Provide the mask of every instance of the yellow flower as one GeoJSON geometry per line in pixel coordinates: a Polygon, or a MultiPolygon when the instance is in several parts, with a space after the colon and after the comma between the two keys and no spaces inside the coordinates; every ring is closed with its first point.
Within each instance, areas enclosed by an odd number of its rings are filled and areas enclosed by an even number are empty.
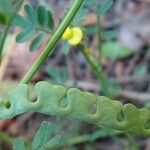
{"type": "Polygon", "coordinates": [[[68,40],[72,38],[73,34],[71,28],[68,27],[64,33],[62,37],[64,41],[65,40],[68,40]]]}
{"type": "Polygon", "coordinates": [[[68,43],[74,46],[80,44],[83,38],[83,34],[82,30],[78,27],[69,28],[69,26],[64,33],[62,37],[63,39],[68,41],[68,43]]]}

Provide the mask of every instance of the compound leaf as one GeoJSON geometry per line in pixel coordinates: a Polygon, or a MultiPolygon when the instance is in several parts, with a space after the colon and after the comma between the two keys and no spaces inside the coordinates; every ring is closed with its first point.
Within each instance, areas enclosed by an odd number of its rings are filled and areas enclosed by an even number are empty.
{"type": "MultiPolygon", "coordinates": [[[[42,43],[44,39],[46,34],[50,34],[52,32],[49,30],[53,30],[54,28],[54,23],[53,16],[51,12],[52,11],[46,10],[46,8],[44,6],[40,5],[37,7],[36,12],[35,10],[32,6],[31,4],[26,4],[24,8],[25,9],[26,17],[21,16],[18,14],[16,15],[14,19],[13,24],[22,28],[23,28],[23,31],[16,36],[16,42],[17,42],[21,43],[26,41],[30,39],[32,40],[30,47],[30,51],[32,51],[32,52],[39,48],[39,47],[42,43]]],[[[4,20],[3,17],[2,19],[4,20]]]]}
{"type": "Polygon", "coordinates": [[[50,147],[54,146],[58,144],[60,139],[60,136],[56,136],[52,138],[51,137],[52,132],[53,128],[51,124],[47,122],[43,122],[40,128],[35,135],[32,145],[32,150],[43,150],[50,147]]]}
{"type": "Polygon", "coordinates": [[[104,15],[109,11],[113,4],[113,0],[105,0],[105,2],[99,5],[97,9],[97,10],[100,15],[104,15]]]}

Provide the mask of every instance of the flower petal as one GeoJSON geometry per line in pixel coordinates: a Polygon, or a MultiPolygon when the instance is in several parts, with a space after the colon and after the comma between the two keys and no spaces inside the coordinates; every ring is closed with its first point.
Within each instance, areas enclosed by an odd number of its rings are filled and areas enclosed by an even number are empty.
{"type": "Polygon", "coordinates": [[[78,45],[80,42],[81,44],[81,42],[83,38],[83,34],[82,30],[78,27],[75,27],[71,29],[71,30],[73,34],[72,38],[71,38],[67,41],[72,45],[78,45]]]}

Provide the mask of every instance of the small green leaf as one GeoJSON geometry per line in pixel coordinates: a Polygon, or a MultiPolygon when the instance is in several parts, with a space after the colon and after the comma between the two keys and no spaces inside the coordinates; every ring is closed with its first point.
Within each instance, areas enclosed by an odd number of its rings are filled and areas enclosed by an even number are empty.
{"type": "Polygon", "coordinates": [[[38,21],[41,26],[45,28],[46,27],[48,26],[48,15],[47,11],[45,7],[41,5],[39,5],[37,9],[37,15],[38,21]]]}
{"type": "Polygon", "coordinates": [[[16,139],[13,145],[13,150],[25,150],[25,146],[23,140],[21,139],[16,139]]]}
{"type": "Polygon", "coordinates": [[[92,25],[94,26],[88,26],[83,29],[85,29],[85,33],[88,34],[92,34],[98,30],[98,26],[96,25],[92,25]]]}
{"type": "Polygon", "coordinates": [[[24,6],[27,16],[27,17],[30,21],[32,24],[36,25],[37,23],[37,18],[36,13],[31,4],[26,4],[25,7],[24,6]]]}
{"type": "Polygon", "coordinates": [[[47,148],[49,148],[58,144],[60,139],[60,136],[56,136],[52,138],[50,137],[52,133],[53,129],[51,124],[47,122],[43,122],[40,128],[35,135],[32,145],[32,150],[43,150],[47,148]]]}
{"type": "Polygon", "coordinates": [[[113,4],[113,0],[105,0],[105,2],[101,4],[97,7],[97,10],[100,15],[104,15],[109,11],[113,4]]]}
{"type": "Polygon", "coordinates": [[[24,29],[30,28],[32,25],[30,22],[21,16],[17,14],[14,18],[13,20],[13,24],[20,27],[24,29]]]}
{"type": "Polygon", "coordinates": [[[71,47],[67,41],[63,41],[62,44],[63,53],[66,55],[70,52],[71,47]]]}
{"type": "Polygon", "coordinates": [[[54,19],[51,11],[48,10],[47,12],[48,16],[48,28],[53,31],[54,27],[54,19]]]}
{"type": "Polygon", "coordinates": [[[118,33],[118,32],[114,30],[109,30],[111,31],[107,31],[103,32],[102,37],[104,40],[111,40],[117,37],[118,33]]]}
{"type": "Polygon", "coordinates": [[[32,42],[30,46],[30,51],[33,52],[39,48],[42,43],[44,39],[45,35],[44,33],[41,33],[37,36],[36,37],[32,42]]]}
{"type": "Polygon", "coordinates": [[[133,53],[133,50],[129,48],[125,47],[124,47],[118,42],[107,42],[103,44],[101,48],[101,50],[102,56],[106,57],[110,59],[121,59],[126,57],[133,53]]]}
{"type": "Polygon", "coordinates": [[[16,42],[20,43],[24,42],[33,37],[35,33],[35,29],[31,29],[33,28],[29,29],[28,29],[20,33],[16,36],[16,42]]]}

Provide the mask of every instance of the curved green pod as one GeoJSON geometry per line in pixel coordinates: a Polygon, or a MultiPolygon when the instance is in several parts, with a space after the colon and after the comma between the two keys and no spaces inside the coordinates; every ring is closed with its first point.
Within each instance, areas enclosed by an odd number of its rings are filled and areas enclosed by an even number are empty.
{"type": "Polygon", "coordinates": [[[105,126],[112,127],[117,129],[144,136],[150,136],[150,110],[145,108],[141,109],[136,108],[133,104],[127,104],[123,105],[121,102],[114,100],[110,100],[109,98],[102,96],[97,97],[93,94],[88,92],[83,92],[78,89],[74,88],[68,89],[66,87],[58,85],[52,85],[44,81],[40,81],[42,82],[37,83],[35,89],[36,87],[37,97],[38,97],[36,102],[30,102],[29,97],[28,86],[25,84],[21,84],[15,89],[11,90],[8,94],[8,98],[11,104],[10,108],[6,108],[1,101],[0,108],[0,119],[5,119],[13,117],[23,113],[30,112],[37,112],[49,115],[54,115],[59,116],[76,119],[101,126],[105,126]],[[66,106],[61,106],[61,101],[63,101],[66,100],[67,102],[66,106]],[[92,109],[95,105],[95,112],[92,111],[92,109]]]}

